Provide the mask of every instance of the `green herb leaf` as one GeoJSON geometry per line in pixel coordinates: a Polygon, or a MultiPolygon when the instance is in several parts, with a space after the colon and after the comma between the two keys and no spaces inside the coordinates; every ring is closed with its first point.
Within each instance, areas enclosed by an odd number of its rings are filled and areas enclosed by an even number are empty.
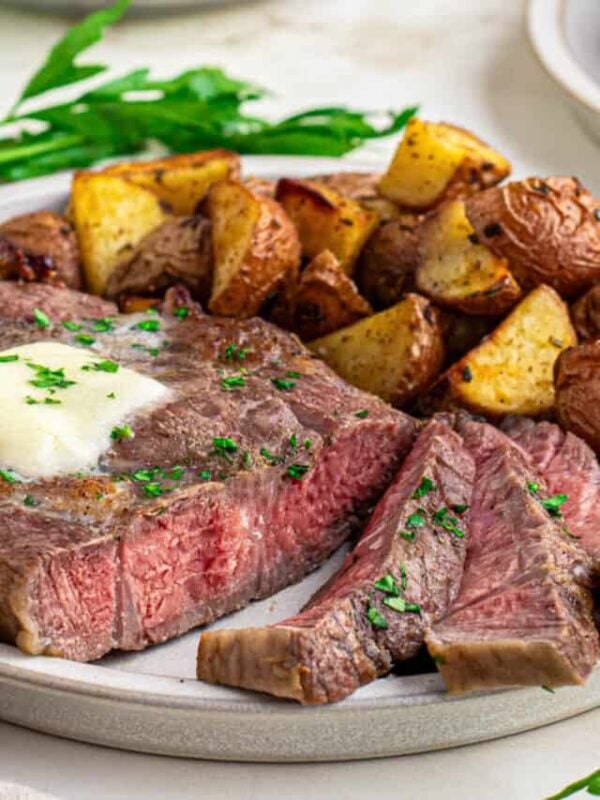
{"type": "Polygon", "coordinates": [[[111,434],[111,439],[118,441],[125,439],[130,439],[134,437],[134,433],[131,427],[127,424],[121,426],[117,426],[112,429],[111,434]]]}
{"type": "Polygon", "coordinates": [[[462,514],[468,510],[469,506],[468,504],[455,504],[451,506],[451,507],[454,512],[458,514],[462,514]]]}
{"type": "Polygon", "coordinates": [[[289,478],[296,480],[302,480],[306,475],[310,469],[310,465],[295,463],[297,464],[292,464],[287,467],[286,474],[289,478]]]}
{"type": "Polygon", "coordinates": [[[384,629],[388,629],[388,623],[385,617],[381,614],[377,608],[372,605],[369,605],[366,611],[366,616],[368,620],[374,628],[384,629]]]}
{"type": "Polygon", "coordinates": [[[44,312],[38,308],[33,309],[33,317],[36,324],[39,328],[44,329],[48,328],[50,325],[50,320],[48,316],[44,312]]]}
{"type": "Polygon", "coordinates": [[[276,388],[281,391],[289,391],[295,389],[296,383],[292,380],[281,378],[274,378],[270,380],[276,388]]]}
{"type": "Polygon", "coordinates": [[[144,331],[155,332],[160,330],[160,321],[155,319],[151,319],[149,320],[143,320],[139,322],[132,326],[132,329],[138,329],[144,331]]]}
{"type": "Polygon", "coordinates": [[[15,354],[14,355],[10,355],[0,356],[0,363],[8,363],[15,362],[19,360],[19,356],[15,354]]]}
{"type": "Polygon", "coordinates": [[[19,480],[15,474],[11,471],[6,469],[0,469],[0,478],[6,482],[12,484],[19,482],[19,480]]]}
{"type": "Polygon", "coordinates": [[[233,391],[238,388],[246,387],[246,382],[244,377],[240,376],[231,376],[229,377],[222,378],[221,383],[221,388],[226,391],[233,391]]]}
{"type": "Polygon", "coordinates": [[[86,346],[90,346],[96,342],[95,338],[89,334],[82,333],[75,336],[74,341],[79,344],[86,346]]]}
{"type": "Polygon", "coordinates": [[[420,484],[418,488],[413,492],[412,497],[413,499],[417,499],[425,496],[431,492],[435,490],[435,484],[429,477],[423,476],[420,484]]]}
{"type": "Polygon", "coordinates": [[[103,318],[94,320],[92,324],[92,329],[96,332],[111,332],[114,328],[114,321],[108,317],[103,318]]]}
{"type": "Polygon", "coordinates": [[[82,369],[88,371],[97,371],[101,372],[114,373],[118,372],[119,368],[119,363],[107,359],[88,365],[82,366],[82,369]]]}
{"type": "Polygon", "coordinates": [[[400,613],[414,613],[421,614],[421,607],[417,604],[407,601],[403,598],[398,596],[399,597],[385,597],[383,600],[384,605],[400,613]]]}
{"type": "Polygon", "coordinates": [[[36,374],[34,378],[28,381],[29,384],[37,388],[48,389],[64,389],[76,384],[76,382],[65,378],[64,368],[60,368],[53,370],[45,366],[28,362],[27,365],[30,369],[35,370],[36,374]]]}
{"type": "Polygon", "coordinates": [[[589,795],[600,796],[600,770],[597,770],[586,777],[571,784],[560,792],[547,798],[546,800],[563,800],[585,789],[589,795]]]}
{"type": "Polygon", "coordinates": [[[190,310],[187,306],[180,306],[172,313],[178,318],[182,320],[187,318],[189,316],[190,310]]]}
{"type": "Polygon", "coordinates": [[[210,470],[203,470],[198,472],[198,476],[203,480],[206,481],[211,481],[212,479],[212,474],[210,470]]]}
{"type": "Polygon", "coordinates": [[[106,67],[102,65],[76,65],[75,60],[78,55],[102,38],[104,28],[116,22],[123,14],[129,5],[129,0],[119,0],[111,6],[90,15],[69,29],[63,38],[53,47],[41,68],[34,74],[25,87],[16,105],[18,106],[25,100],[42,94],[47,91],[72,84],[91,77],[105,71],[106,67]]]}
{"type": "Polygon", "coordinates": [[[389,595],[398,596],[400,595],[400,590],[396,583],[394,576],[389,573],[376,580],[373,584],[375,588],[389,595]]]}
{"type": "Polygon", "coordinates": [[[234,440],[228,437],[215,437],[212,442],[215,454],[228,458],[230,454],[236,453],[239,449],[234,440]]]}
{"type": "Polygon", "coordinates": [[[540,503],[545,510],[547,510],[550,515],[556,517],[561,517],[561,512],[560,507],[567,501],[568,497],[566,494],[556,494],[556,495],[541,500],[540,503]]]}
{"type": "Polygon", "coordinates": [[[425,526],[426,522],[425,518],[422,513],[419,511],[409,515],[406,522],[406,527],[410,529],[419,528],[425,526]]]}
{"type": "Polygon", "coordinates": [[[82,324],[67,320],[62,322],[63,327],[68,330],[72,332],[76,332],[82,330],[83,326],[82,324]]]}
{"type": "Polygon", "coordinates": [[[416,537],[416,533],[413,531],[404,531],[404,530],[399,532],[399,536],[407,541],[412,542],[414,541],[416,537]]]}
{"type": "Polygon", "coordinates": [[[354,416],[358,418],[363,419],[367,418],[369,415],[369,410],[365,409],[364,409],[356,412],[355,412],[354,416]]]}
{"type": "Polygon", "coordinates": [[[285,459],[272,453],[266,448],[262,447],[259,452],[260,454],[270,465],[274,466],[283,463],[285,459]]]}
{"type": "Polygon", "coordinates": [[[109,393],[108,392],[107,397],[109,399],[116,399],[116,395],[114,391],[109,393]]]}
{"type": "Polygon", "coordinates": [[[527,484],[527,488],[529,492],[533,494],[537,494],[539,491],[539,487],[540,489],[539,483],[535,482],[528,482],[527,484]]]}
{"type": "Polygon", "coordinates": [[[163,494],[164,490],[161,484],[156,481],[152,481],[154,482],[147,483],[142,486],[142,493],[148,497],[157,497],[163,494]]]}
{"type": "Polygon", "coordinates": [[[27,507],[34,507],[38,505],[38,504],[34,497],[33,496],[28,494],[24,497],[23,504],[27,507]]]}
{"type": "Polygon", "coordinates": [[[235,361],[233,360],[241,361],[245,359],[246,355],[250,350],[247,348],[243,348],[238,345],[234,343],[230,343],[225,347],[224,354],[225,360],[230,361],[235,361]]]}

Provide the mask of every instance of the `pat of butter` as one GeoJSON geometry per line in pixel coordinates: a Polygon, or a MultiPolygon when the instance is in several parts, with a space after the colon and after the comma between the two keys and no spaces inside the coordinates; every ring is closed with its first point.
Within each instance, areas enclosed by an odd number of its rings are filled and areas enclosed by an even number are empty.
{"type": "Polygon", "coordinates": [[[170,392],[166,386],[133,370],[120,366],[114,372],[97,369],[94,364],[115,370],[114,362],[103,362],[103,358],[91,351],[50,341],[43,341],[13,348],[0,352],[0,467],[11,470],[25,478],[44,478],[96,467],[100,457],[112,445],[111,432],[128,422],[135,435],[135,414],[148,405],[167,402],[170,392]],[[63,370],[54,376],[40,368],[53,371],[63,370]]]}

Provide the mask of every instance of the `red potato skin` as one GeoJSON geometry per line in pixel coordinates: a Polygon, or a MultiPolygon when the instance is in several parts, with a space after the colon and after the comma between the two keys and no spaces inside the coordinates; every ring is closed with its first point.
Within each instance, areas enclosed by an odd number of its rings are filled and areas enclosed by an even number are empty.
{"type": "Polygon", "coordinates": [[[554,371],[556,403],[556,415],[562,426],[583,439],[598,453],[600,452],[600,341],[582,344],[564,351],[557,360],[554,371]]]}
{"type": "Polygon", "coordinates": [[[600,202],[589,193],[575,177],[552,177],[544,179],[532,177],[525,180],[492,188],[466,199],[466,213],[481,242],[490,248],[495,254],[508,260],[510,268],[521,285],[527,290],[543,283],[549,285],[565,298],[575,297],[600,279],[600,202]]]}
{"type": "Polygon", "coordinates": [[[586,341],[600,339],[600,283],[591,288],[580,298],[575,302],[571,308],[571,316],[573,324],[580,339],[586,341]]]}

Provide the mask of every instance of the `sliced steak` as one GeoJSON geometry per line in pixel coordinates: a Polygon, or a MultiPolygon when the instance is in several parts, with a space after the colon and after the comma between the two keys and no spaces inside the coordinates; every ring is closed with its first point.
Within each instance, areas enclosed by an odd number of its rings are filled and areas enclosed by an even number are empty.
{"type": "MultiPolygon", "coordinates": [[[[357,513],[377,500],[393,476],[415,433],[415,422],[375,398],[349,386],[303,348],[297,339],[258,319],[242,321],[203,316],[177,296],[165,304],[174,314],[115,316],[113,325],[85,324],[77,334],[56,323],[45,328],[5,318],[0,326],[0,349],[49,338],[76,346],[84,332],[93,340],[88,351],[159,380],[172,390],[168,405],[137,415],[131,422],[135,437],[114,440],[94,471],[44,480],[12,483],[0,480],[0,635],[30,653],[46,653],[81,660],[95,659],[114,648],[137,649],[166,640],[294,583],[317,566],[357,527],[357,513]]],[[[53,300],[58,319],[73,298],[69,292],[53,300]]],[[[21,301],[22,288],[12,283],[16,303],[21,301]]]]}
{"type": "MultiPolygon", "coordinates": [[[[19,283],[11,281],[0,281],[0,322],[4,329],[6,320],[21,320],[34,321],[33,313],[36,308],[48,315],[56,322],[73,319],[88,318],[103,318],[117,313],[116,305],[99,297],[74,290],[41,283],[19,283]]],[[[6,346],[10,346],[11,342],[7,340],[6,346]]]]}
{"type": "Polygon", "coordinates": [[[556,686],[582,683],[591,671],[599,655],[598,638],[592,619],[590,593],[576,582],[578,568],[586,567],[587,557],[576,542],[568,536],[563,523],[544,509],[540,501],[549,494],[546,485],[534,472],[524,452],[500,431],[487,424],[461,420],[457,426],[476,462],[476,477],[471,508],[468,551],[461,591],[448,616],[427,635],[428,646],[450,691],[455,693],[513,685],[539,685],[556,686]]]}
{"type": "Polygon", "coordinates": [[[413,657],[422,645],[425,627],[442,618],[459,591],[466,543],[465,534],[475,465],[458,435],[442,422],[429,422],[374,513],[360,541],[346,559],[338,574],[315,596],[298,616],[269,627],[240,630],[218,630],[202,633],[198,656],[198,677],[206,681],[259,690],[311,705],[339,700],[391,669],[392,662],[413,657]]]}
{"type": "Polygon", "coordinates": [[[548,422],[538,422],[522,418],[508,418],[503,425],[505,432],[525,450],[538,471],[542,474],[551,495],[565,494],[567,499],[560,509],[571,534],[579,539],[581,545],[591,557],[596,572],[600,572],[600,466],[594,452],[582,439],[571,433],[564,432],[558,425],[548,422]]]}

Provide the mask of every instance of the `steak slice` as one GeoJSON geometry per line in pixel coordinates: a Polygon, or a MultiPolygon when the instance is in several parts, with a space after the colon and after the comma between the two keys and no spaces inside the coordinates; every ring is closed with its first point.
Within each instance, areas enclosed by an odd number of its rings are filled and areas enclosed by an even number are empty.
{"type": "Polygon", "coordinates": [[[591,557],[595,571],[600,573],[600,466],[594,453],[588,444],[574,434],[563,431],[558,425],[548,422],[538,422],[522,418],[508,418],[503,425],[504,431],[525,450],[544,479],[550,494],[565,494],[567,499],[560,509],[571,534],[579,539],[581,545],[591,557]]]}
{"type": "Polygon", "coordinates": [[[422,646],[425,627],[443,617],[459,590],[466,547],[465,529],[474,475],[474,463],[458,436],[446,423],[434,421],[427,425],[373,515],[358,544],[347,557],[339,572],[314,596],[299,615],[270,627],[237,630],[218,630],[202,633],[198,655],[198,677],[206,681],[243,687],[297,700],[305,704],[318,704],[340,700],[363,685],[388,672],[394,661],[411,658],[422,646]]]}
{"type": "MultiPolygon", "coordinates": [[[[0,325],[0,350],[35,341],[54,339],[74,346],[84,338],[90,355],[113,360],[162,382],[171,389],[168,404],[143,411],[130,421],[135,438],[114,439],[95,470],[51,479],[13,483],[0,480],[0,635],[30,653],[59,655],[78,660],[92,660],[115,648],[133,650],[166,640],[282,589],[318,566],[357,527],[357,514],[379,499],[415,436],[415,422],[380,401],[348,385],[302,347],[297,339],[260,320],[238,321],[201,315],[183,295],[171,292],[164,307],[174,313],[114,316],[110,325],[84,322],[77,334],[57,323],[43,329],[25,321],[4,319],[0,325]]],[[[58,319],[74,296],[53,294],[58,319]]],[[[11,283],[17,303],[23,288],[11,283]]]]}
{"type": "Polygon", "coordinates": [[[33,311],[37,308],[57,322],[78,318],[103,318],[117,313],[116,305],[99,297],[71,289],[59,287],[44,283],[19,283],[12,281],[0,281],[0,321],[13,320],[24,320],[33,321],[33,311]]]}
{"type": "Polygon", "coordinates": [[[454,693],[505,686],[582,684],[599,656],[598,638],[592,618],[590,593],[576,582],[577,569],[586,565],[587,557],[576,542],[568,536],[562,523],[543,508],[540,501],[548,493],[544,483],[533,471],[525,453],[501,432],[487,424],[460,420],[457,426],[476,462],[476,478],[471,509],[468,550],[461,591],[448,616],[427,635],[428,646],[450,691],[454,693]],[[529,486],[538,483],[537,492],[529,486]]]}

